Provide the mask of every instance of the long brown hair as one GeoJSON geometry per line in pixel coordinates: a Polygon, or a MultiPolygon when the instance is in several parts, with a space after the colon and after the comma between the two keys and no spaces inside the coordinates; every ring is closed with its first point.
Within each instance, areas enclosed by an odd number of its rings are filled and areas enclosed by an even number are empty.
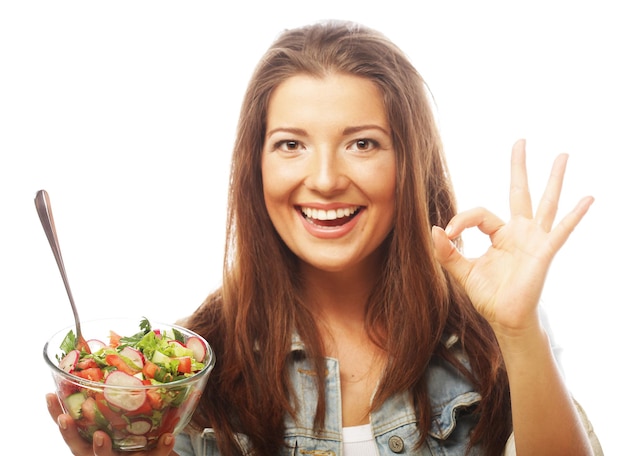
{"type": "MultiPolygon", "coordinates": [[[[433,357],[441,357],[461,370],[475,385],[483,398],[476,411],[480,416],[471,438],[471,445],[480,444],[485,454],[500,454],[511,429],[508,384],[500,352],[490,327],[477,313],[460,287],[444,272],[434,257],[431,236],[431,225],[445,226],[457,209],[426,84],[404,54],[382,34],[351,22],[325,22],[283,32],[261,59],[251,79],[243,101],[232,161],[223,285],[206,300],[189,321],[189,326],[207,337],[219,358],[193,422],[197,427],[214,427],[222,455],[238,454],[236,433],[245,433],[257,454],[277,454],[284,441],[284,418],[294,407],[287,371],[292,334],[297,330],[322,379],[324,351],[314,319],[301,302],[297,261],[274,230],[264,204],[260,166],[270,94],[282,81],[298,73],[320,76],[332,71],[365,77],[379,86],[387,112],[397,161],[396,220],[386,243],[386,257],[367,307],[366,321],[369,329],[382,326],[385,334],[393,334],[393,342],[375,340],[388,352],[388,361],[373,403],[374,409],[397,391],[411,391],[423,437],[429,430],[432,416],[424,374],[433,357]],[[465,369],[444,344],[444,336],[456,334],[470,361],[471,369],[465,369]]],[[[324,391],[320,381],[316,425],[323,426],[324,391]]]]}

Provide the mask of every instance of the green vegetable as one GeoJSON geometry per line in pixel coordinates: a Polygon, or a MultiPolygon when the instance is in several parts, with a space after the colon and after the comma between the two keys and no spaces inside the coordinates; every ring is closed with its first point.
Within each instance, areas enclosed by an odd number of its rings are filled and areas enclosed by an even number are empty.
{"type": "Polygon", "coordinates": [[[130,346],[134,346],[147,334],[151,332],[151,325],[147,318],[143,317],[139,325],[141,331],[131,336],[123,337],[120,340],[120,344],[124,346],[126,345],[130,346]]]}
{"type": "Polygon", "coordinates": [[[73,330],[70,330],[65,337],[62,342],[60,346],[60,347],[62,351],[63,352],[61,357],[65,356],[68,353],[76,348],[76,344],[77,340],[73,330]]]}

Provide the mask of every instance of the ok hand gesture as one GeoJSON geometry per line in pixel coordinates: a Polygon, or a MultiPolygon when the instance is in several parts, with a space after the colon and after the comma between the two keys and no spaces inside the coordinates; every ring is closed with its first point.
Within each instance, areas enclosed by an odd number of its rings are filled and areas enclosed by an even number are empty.
{"type": "Polygon", "coordinates": [[[445,229],[433,227],[433,235],[436,257],[445,269],[462,284],[478,312],[486,318],[498,336],[512,335],[538,325],[537,307],[551,261],[588,210],[593,201],[593,197],[582,198],[574,209],[554,225],[568,156],[560,155],[555,159],[546,188],[535,212],[532,207],[526,170],[525,141],[520,139],[513,147],[511,162],[510,206],[511,218],[507,223],[482,207],[457,214],[445,229]],[[474,259],[465,258],[450,241],[470,227],[475,227],[490,237],[491,245],[481,257],[474,259]]]}

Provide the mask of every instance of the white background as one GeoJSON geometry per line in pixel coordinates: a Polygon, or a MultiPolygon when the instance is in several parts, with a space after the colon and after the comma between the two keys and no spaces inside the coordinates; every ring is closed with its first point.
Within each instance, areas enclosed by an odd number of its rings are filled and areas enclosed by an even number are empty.
{"type": "MultiPolygon", "coordinates": [[[[83,319],[120,315],[145,315],[155,321],[172,321],[193,311],[220,281],[229,157],[240,103],[248,78],[258,58],[282,29],[328,18],[352,19],[381,30],[403,48],[427,80],[437,103],[437,111],[461,209],[483,205],[507,217],[508,160],[511,144],[520,137],[527,138],[532,186],[539,197],[553,158],[562,151],[571,155],[561,208],[567,212],[582,195],[594,194],[596,202],[553,264],[543,299],[562,349],[568,385],[587,410],[608,455],[621,454],[619,433],[625,407],[621,341],[624,274],[624,175],[626,90],[624,12],[607,2],[542,2],[505,6],[505,2],[413,2],[412,9],[398,1],[228,2],[228,7],[207,2],[19,1],[0,4],[0,301],[4,310],[5,358],[2,385],[4,434],[27,453],[68,454],[45,408],[44,393],[52,389],[52,381],[40,354],[47,335],[72,323],[70,309],[54,259],[32,204],[36,191],[44,187],[49,192],[72,289],[83,319]]],[[[482,238],[466,234],[470,254],[483,248],[482,238]]]]}

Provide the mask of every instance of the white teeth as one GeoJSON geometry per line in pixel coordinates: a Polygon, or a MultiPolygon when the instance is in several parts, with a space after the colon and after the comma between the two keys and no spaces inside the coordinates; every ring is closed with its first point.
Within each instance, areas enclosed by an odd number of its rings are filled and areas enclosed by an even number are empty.
{"type": "Polygon", "coordinates": [[[351,207],[327,210],[311,208],[303,207],[302,206],[301,210],[306,217],[319,220],[334,220],[340,218],[347,217],[353,214],[358,210],[358,206],[351,206],[351,207]]]}

